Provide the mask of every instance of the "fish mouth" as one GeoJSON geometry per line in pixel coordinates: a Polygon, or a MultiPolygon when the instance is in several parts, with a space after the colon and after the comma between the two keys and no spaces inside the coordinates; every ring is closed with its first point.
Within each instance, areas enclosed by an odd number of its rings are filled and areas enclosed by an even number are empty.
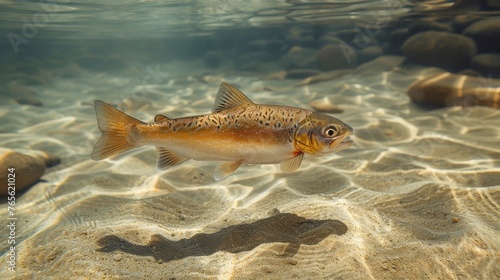
{"type": "Polygon", "coordinates": [[[350,137],[352,135],[346,135],[341,138],[333,141],[332,141],[330,145],[330,151],[328,152],[338,152],[348,148],[352,146],[354,142],[350,137]]]}

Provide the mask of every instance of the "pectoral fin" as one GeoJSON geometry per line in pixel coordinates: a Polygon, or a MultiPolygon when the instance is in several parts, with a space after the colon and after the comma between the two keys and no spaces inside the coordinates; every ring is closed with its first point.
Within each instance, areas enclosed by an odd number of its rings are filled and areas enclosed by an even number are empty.
{"type": "Polygon", "coordinates": [[[184,157],[180,155],[174,153],[163,147],[156,147],[157,151],[157,168],[160,170],[164,170],[170,167],[175,166],[184,162],[188,160],[189,158],[184,157]]]}
{"type": "Polygon", "coordinates": [[[299,168],[301,164],[303,157],[304,154],[302,153],[299,154],[289,159],[285,160],[280,163],[280,169],[284,172],[293,172],[299,168]]]}
{"type": "Polygon", "coordinates": [[[230,175],[241,165],[242,161],[243,160],[238,160],[240,161],[228,162],[224,162],[220,164],[217,165],[214,171],[214,177],[216,181],[218,181],[224,179],[230,175]]]}

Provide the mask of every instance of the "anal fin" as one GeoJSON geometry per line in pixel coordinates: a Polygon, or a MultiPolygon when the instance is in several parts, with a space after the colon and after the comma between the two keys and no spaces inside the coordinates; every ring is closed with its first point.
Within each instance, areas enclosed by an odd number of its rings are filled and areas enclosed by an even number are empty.
{"type": "Polygon", "coordinates": [[[285,160],[280,163],[280,168],[283,172],[287,172],[287,173],[296,171],[300,166],[303,159],[304,154],[302,153],[299,154],[289,159],[285,160]]]}
{"type": "Polygon", "coordinates": [[[224,179],[230,175],[240,166],[243,161],[244,160],[238,160],[240,161],[224,162],[217,165],[214,171],[214,177],[216,181],[218,181],[224,179]]]}
{"type": "Polygon", "coordinates": [[[157,152],[157,168],[160,170],[164,170],[171,167],[178,165],[188,160],[189,160],[189,158],[179,155],[163,147],[156,146],[157,152]]]}

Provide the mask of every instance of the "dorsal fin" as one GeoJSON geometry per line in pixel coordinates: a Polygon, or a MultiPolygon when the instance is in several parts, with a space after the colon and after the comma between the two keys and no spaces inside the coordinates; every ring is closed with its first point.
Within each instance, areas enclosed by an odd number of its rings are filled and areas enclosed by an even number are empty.
{"type": "Polygon", "coordinates": [[[241,91],[234,87],[224,82],[222,82],[219,91],[216,97],[215,102],[212,109],[212,112],[215,113],[229,109],[239,106],[246,105],[250,105],[254,104],[249,98],[244,95],[241,91]]]}
{"type": "Polygon", "coordinates": [[[168,120],[169,118],[167,116],[159,114],[157,114],[154,118],[154,122],[160,122],[164,120],[168,120]]]}

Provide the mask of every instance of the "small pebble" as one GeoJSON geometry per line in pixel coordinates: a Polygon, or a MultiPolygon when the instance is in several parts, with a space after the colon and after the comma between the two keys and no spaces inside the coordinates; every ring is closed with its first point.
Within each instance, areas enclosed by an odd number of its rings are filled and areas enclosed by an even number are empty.
{"type": "Polygon", "coordinates": [[[113,255],[113,259],[118,262],[119,261],[122,259],[122,255],[121,253],[117,253],[113,255]]]}
{"type": "Polygon", "coordinates": [[[15,100],[17,104],[24,105],[39,106],[37,107],[43,106],[43,103],[39,100],[35,98],[31,97],[20,97],[22,98],[18,98],[15,100]]]}

